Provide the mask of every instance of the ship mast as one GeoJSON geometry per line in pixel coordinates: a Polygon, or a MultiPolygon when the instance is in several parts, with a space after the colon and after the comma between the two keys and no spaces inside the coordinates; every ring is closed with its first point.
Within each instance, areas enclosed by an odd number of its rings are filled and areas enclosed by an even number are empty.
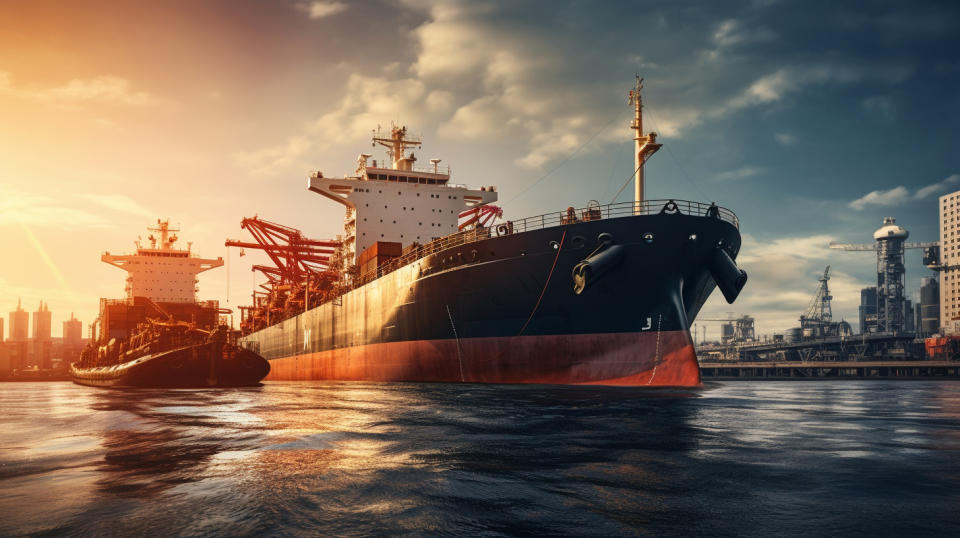
{"type": "Polygon", "coordinates": [[[379,130],[373,135],[373,145],[379,144],[387,148],[387,152],[392,161],[392,169],[412,171],[413,162],[417,159],[412,155],[406,157],[405,152],[408,147],[415,147],[420,148],[422,144],[421,138],[407,138],[407,130],[406,126],[398,127],[394,124],[391,129],[391,135],[389,138],[380,136],[379,130]]]}
{"type": "Polygon", "coordinates": [[[656,133],[651,132],[643,136],[642,107],[641,91],[643,87],[643,79],[637,75],[634,88],[629,91],[629,103],[634,105],[635,116],[631,124],[631,129],[637,131],[634,138],[635,144],[635,192],[634,201],[639,210],[639,203],[644,201],[644,165],[647,159],[663,145],[656,142],[656,133]]]}

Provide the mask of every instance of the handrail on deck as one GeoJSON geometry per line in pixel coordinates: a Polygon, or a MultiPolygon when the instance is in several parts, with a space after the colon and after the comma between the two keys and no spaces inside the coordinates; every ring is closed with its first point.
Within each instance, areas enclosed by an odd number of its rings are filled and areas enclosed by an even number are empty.
{"type": "Polygon", "coordinates": [[[563,210],[498,224],[492,228],[478,228],[455,233],[409,249],[403,254],[370,271],[360,274],[354,281],[354,289],[408,264],[435,253],[441,252],[450,248],[475,242],[495,236],[502,236],[550,227],[604,219],[644,215],[652,215],[664,213],[716,218],[729,223],[739,230],[739,220],[731,210],[712,204],[681,200],[646,200],[639,202],[626,202],[603,205],[591,205],[585,208],[563,210]]]}

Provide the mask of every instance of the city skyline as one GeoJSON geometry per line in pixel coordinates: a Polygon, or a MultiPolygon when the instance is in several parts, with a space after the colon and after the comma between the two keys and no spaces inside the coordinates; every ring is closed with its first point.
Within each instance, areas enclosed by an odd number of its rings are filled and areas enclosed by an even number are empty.
{"type": "MultiPolygon", "coordinates": [[[[947,118],[956,116],[958,9],[950,3],[842,5],[767,0],[720,4],[548,3],[372,2],[169,2],[84,3],[8,2],[0,7],[0,112],[9,120],[0,127],[0,229],[9,258],[0,269],[0,302],[8,312],[19,295],[30,305],[45,297],[54,312],[76,312],[86,325],[96,317],[99,297],[122,298],[124,274],[99,262],[101,252],[126,253],[155,219],[170,217],[202,257],[224,256],[228,266],[200,276],[200,299],[220,299],[230,309],[247,303],[252,286],[248,259],[223,248],[224,239],[241,237],[240,218],[256,215],[302,229],[310,237],[331,238],[342,230],[342,208],[304,189],[310,169],[336,175],[351,172],[357,152],[368,151],[370,130],[395,121],[424,136],[422,162],[436,156],[452,167],[454,183],[498,186],[506,218],[513,219],[611,199],[633,170],[626,94],[637,71],[646,78],[646,114],[665,147],[646,167],[649,197],[716,201],[739,215],[745,240],[739,261],[751,277],[738,303],[728,306],[716,292],[701,317],[750,314],[765,335],[796,326],[826,264],[833,267],[834,316],[857,324],[860,289],[876,284],[874,254],[829,251],[829,241],[868,243],[885,216],[894,216],[916,241],[937,241],[936,197],[960,187],[959,136],[947,118]]],[[[907,252],[907,296],[912,299],[926,271],[917,252],[907,252]]]]}

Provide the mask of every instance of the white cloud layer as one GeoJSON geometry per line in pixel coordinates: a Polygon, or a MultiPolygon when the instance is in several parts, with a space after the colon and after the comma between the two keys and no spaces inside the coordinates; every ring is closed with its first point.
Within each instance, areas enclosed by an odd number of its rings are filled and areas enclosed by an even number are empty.
{"type": "Polygon", "coordinates": [[[885,191],[881,190],[875,190],[851,202],[848,206],[859,211],[870,205],[885,207],[900,205],[908,201],[924,199],[932,195],[943,192],[960,181],[960,174],[954,174],[939,182],[919,188],[911,195],[909,190],[905,186],[901,185],[885,191]]]}
{"type": "Polygon", "coordinates": [[[311,19],[318,19],[328,17],[342,12],[346,10],[348,6],[342,2],[314,1],[307,6],[307,10],[311,19]]]}
{"type": "Polygon", "coordinates": [[[75,107],[84,104],[96,103],[119,104],[140,107],[158,106],[164,102],[161,98],[144,91],[134,91],[127,79],[111,75],[107,75],[86,79],[75,78],[60,86],[45,88],[22,88],[14,85],[12,75],[6,72],[0,72],[0,94],[10,95],[21,99],[67,107],[75,107]]]}

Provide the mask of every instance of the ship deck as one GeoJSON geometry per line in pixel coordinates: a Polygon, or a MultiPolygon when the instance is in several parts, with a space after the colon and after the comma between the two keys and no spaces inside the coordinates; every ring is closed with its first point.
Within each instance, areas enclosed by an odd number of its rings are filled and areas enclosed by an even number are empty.
{"type": "Polygon", "coordinates": [[[471,229],[451,234],[422,245],[414,244],[405,248],[402,255],[381,265],[375,269],[362,273],[355,279],[352,287],[344,291],[357,288],[398,269],[428,256],[459,246],[491,238],[582,222],[604,220],[615,218],[673,213],[703,217],[714,217],[729,223],[739,230],[739,219],[730,209],[700,202],[670,199],[672,200],[649,200],[601,205],[590,205],[584,208],[570,208],[516,220],[508,220],[492,227],[471,229]]]}

